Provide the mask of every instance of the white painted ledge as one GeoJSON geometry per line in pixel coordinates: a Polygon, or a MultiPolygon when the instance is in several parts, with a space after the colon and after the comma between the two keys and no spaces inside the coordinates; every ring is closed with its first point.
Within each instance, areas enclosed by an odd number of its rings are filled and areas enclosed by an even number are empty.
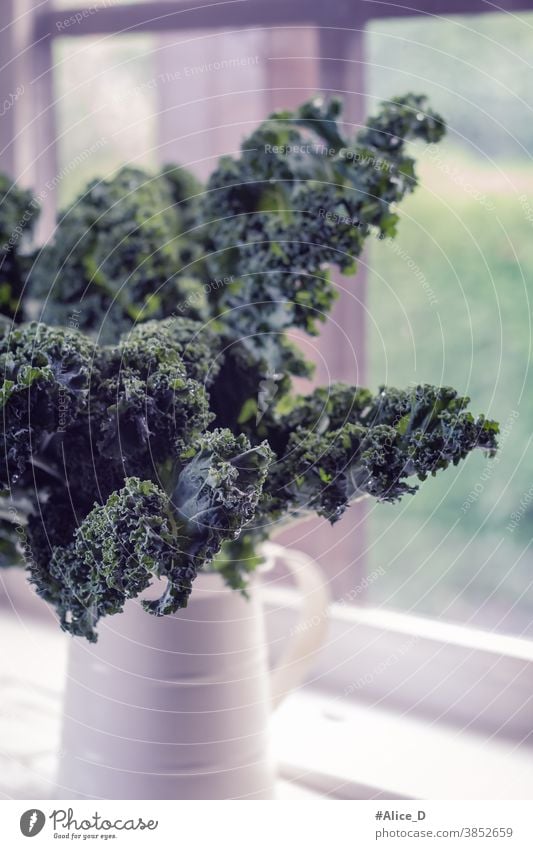
{"type": "MultiPolygon", "coordinates": [[[[531,768],[531,749],[519,749],[512,743],[488,739],[378,708],[336,700],[305,689],[290,696],[277,711],[273,720],[273,741],[284,779],[278,787],[278,799],[328,798],[516,799],[533,799],[533,772],[531,768]]],[[[65,674],[68,637],[46,624],[31,622],[0,611],[0,644],[3,648],[0,671],[0,798],[50,798],[53,794],[53,777],[59,743],[59,724],[62,688],[65,674]]]]}
{"type": "Polygon", "coordinates": [[[408,798],[432,800],[533,800],[533,777],[531,748],[518,749],[514,744],[488,738],[472,733],[461,733],[451,728],[428,723],[371,706],[337,701],[329,697],[303,690],[291,696],[274,717],[273,725],[276,754],[283,764],[283,774],[326,795],[343,798],[408,798]]]}

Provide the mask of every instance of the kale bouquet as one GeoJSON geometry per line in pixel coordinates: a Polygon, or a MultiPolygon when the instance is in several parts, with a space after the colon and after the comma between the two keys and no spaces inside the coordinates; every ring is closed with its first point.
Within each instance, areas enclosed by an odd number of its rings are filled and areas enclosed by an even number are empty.
{"type": "Polygon", "coordinates": [[[32,300],[14,309],[10,295],[8,316],[40,303],[39,321],[6,325],[0,340],[1,394],[4,439],[0,471],[3,563],[23,562],[38,593],[55,607],[62,629],[94,641],[99,618],[121,612],[127,599],[139,596],[156,577],[167,580],[161,598],[142,602],[149,615],[167,615],[186,605],[199,570],[218,570],[231,587],[246,592],[247,577],[260,562],[259,545],[283,521],[314,512],[334,523],[352,502],[366,496],[390,503],[416,491],[417,484],[478,448],[494,454],[498,424],[467,411],[468,401],[452,389],[422,385],[403,390],[381,387],[377,393],[340,383],[299,396],[292,390],[292,377],[310,377],[313,369],[286,335],[295,328],[313,335],[333,304],[336,289],[328,274],[332,265],[351,275],[367,237],[395,236],[398,202],[416,186],[413,160],[407,155],[406,142],[416,137],[433,144],[444,134],[444,124],[420,96],[410,95],[389,101],[353,138],[344,138],[339,127],[340,103],[311,101],[296,111],[274,114],[243,142],[240,156],[222,158],[205,187],[180,167],[168,166],[154,177],[127,166],[110,180],[95,181],[59,218],[53,242],[38,249],[24,266],[8,250],[9,291],[29,292],[32,300]]]}

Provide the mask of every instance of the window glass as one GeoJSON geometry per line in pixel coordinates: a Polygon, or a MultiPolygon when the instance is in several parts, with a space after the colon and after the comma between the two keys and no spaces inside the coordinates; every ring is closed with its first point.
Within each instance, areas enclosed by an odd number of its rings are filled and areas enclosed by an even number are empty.
{"type": "Polygon", "coordinates": [[[381,568],[369,589],[370,602],[504,631],[533,635],[533,554],[529,546],[533,531],[533,396],[530,370],[533,273],[533,124],[531,111],[533,16],[482,15],[454,19],[414,18],[376,22],[369,27],[367,50],[369,101],[410,90],[425,92],[450,125],[446,139],[437,147],[414,147],[421,186],[402,206],[397,240],[373,243],[369,251],[369,324],[370,384],[403,385],[410,382],[452,385],[472,399],[473,412],[486,412],[502,424],[501,448],[496,462],[480,454],[424,483],[419,494],[396,505],[372,505],[369,518],[371,533],[368,569],[381,568]]]}
{"type": "Polygon", "coordinates": [[[54,45],[54,65],[59,155],[59,173],[69,179],[61,179],[58,185],[58,200],[61,207],[73,199],[83,188],[89,179],[109,175],[123,164],[151,167],[157,165],[156,134],[156,102],[152,47],[153,37],[146,35],[101,38],[57,38],[54,45]]]}

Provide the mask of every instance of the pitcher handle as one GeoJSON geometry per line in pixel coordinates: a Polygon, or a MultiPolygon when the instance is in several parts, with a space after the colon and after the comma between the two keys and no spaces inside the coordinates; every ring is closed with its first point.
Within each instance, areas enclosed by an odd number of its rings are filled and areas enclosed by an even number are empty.
{"type": "Polygon", "coordinates": [[[301,684],[325,638],[328,624],[327,618],[330,595],[326,581],[320,566],[309,556],[303,552],[287,548],[274,543],[263,543],[262,550],[267,560],[281,560],[286,564],[300,591],[303,601],[298,624],[294,627],[291,638],[271,674],[271,691],[272,707],[276,708],[288,694],[301,684]]]}

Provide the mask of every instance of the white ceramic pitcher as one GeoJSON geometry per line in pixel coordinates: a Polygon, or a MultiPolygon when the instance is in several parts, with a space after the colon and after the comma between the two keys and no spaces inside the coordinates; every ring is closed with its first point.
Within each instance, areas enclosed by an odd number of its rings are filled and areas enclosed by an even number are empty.
{"type": "Polygon", "coordinates": [[[259,582],[252,583],[249,600],[225,587],[219,575],[210,572],[198,575],[188,607],[169,617],[155,617],[146,613],[136,599],[127,602],[124,613],[100,621],[98,643],[92,644],[81,638],[71,638],[57,794],[59,798],[152,799],[274,799],[275,768],[268,749],[268,721],[272,707],[301,682],[325,634],[328,594],[318,566],[308,556],[269,543],[263,548],[268,562],[282,557],[296,580],[303,598],[301,619],[307,626],[291,630],[294,635],[275,670],[269,676],[259,582]]]}

